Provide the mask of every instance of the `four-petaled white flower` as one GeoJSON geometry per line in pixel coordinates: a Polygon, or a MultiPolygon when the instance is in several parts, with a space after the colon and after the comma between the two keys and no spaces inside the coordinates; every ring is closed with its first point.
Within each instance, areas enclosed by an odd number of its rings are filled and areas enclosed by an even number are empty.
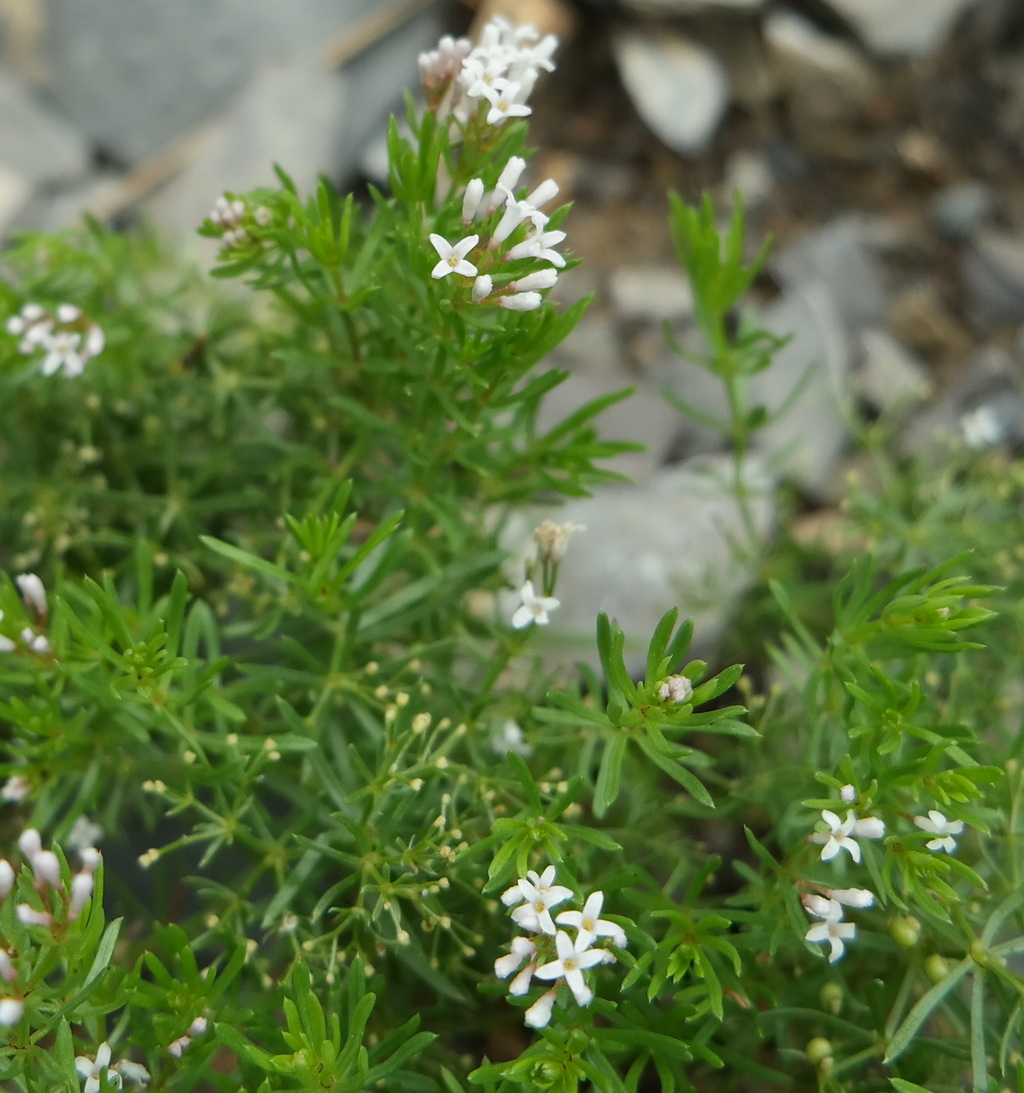
{"type": "Polygon", "coordinates": [[[549,909],[573,896],[572,890],[563,886],[540,887],[525,879],[521,879],[518,884],[525,901],[513,909],[510,916],[519,926],[530,932],[553,935],[557,932],[549,909]]]}
{"type": "Polygon", "coordinates": [[[580,935],[573,941],[566,932],[559,930],[554,937],[558,959],[536,969],[534,973],[536,978],[547,981],[564,978],[579,1005],[588,1005],[593,998],[593,992],[587,985],[583,977],[583,971],[605,961],[607,955],[601,951],[589,948],[589,944],[580,935]]]}
{"type": "Polygon", "coordinates": [[[513,615],[511,621],[513,627],[520,630],[533,623],[540,625],[547,625],[549,621],[548,612],[555,610],[559,605],[559,599],[547,596],[536,596],[531,580],[526,580],[521,588],[519,594],[522,602],[513,615]]]}
{"type": "Polygon", "coordinates": [[[532,108],[519,101],[523,88],[519,82],[501,79],[488,86],[484,84],[480,85],[480,97],[485,98],[490,104],[486,119],[488,125],[501,125],[507,118],[529,116],[532,112],[532,108]]]}
{"type": "Polygon", "coordinates": [[[619,948],[624,948],[626,944],[626,936],[622,928],[615,923],[600,918],[604,897],[602,891],[595,891],[587,898],[582,911],[563,911],[555,919],[556,924],[572,926],[577,929],[577,942],[585,948],[593,944],[597,937],[607,937],[611,939],[612,944],[619,948]]]}
{"type": "Polygon", "coordinates": [[[824,845],[821,854],[821,860],[828,861],[836,857],[841,849],[845,849],[858,864],[861,860],[861,848],[852,836],[874,839],[881,838],[885,831],[884,823],[879,819],[870,817],[859,819],[851,808],[843,821],[837,814],[825,808],[821,814],[829,828],[829,832],[815,832],[808,837],[811,842],[824,845]]]}
{"type": "Polygon", "coordinates": [[[121,1088],[121,1075],[110,1069],[111,1048],[105,1041],[99,1045],[94,1059],[84,1056],[75,1057],[75,1067],[80,1077],[85,1079],[83,1093],[97,1093],[100,1088],[100,1077],[105,1070],[109,1088],[121,1088]]]}
{"type": "Polygon", "coordinates": [[[956,844],[953,837],[961,834],[965,826],[963,820],[947,820],[943,813],[933,809],[929,811],[927,817],[918,816],[913,818],[915,824],[924,831],[936,836],[925,843],[926,847],[933,851],[944,851],[950,855],[956,850],[956,844]]]}
{"type": "Polygon", "coordinates": [[[817,943],[828,942],[830,947],[829,963],[835,963],[844,953],[844,942],[853,940],[856,934],[856,927],[854,923],[844,921],[838,917],[829,917],[811,926],[805,935],[806,940],[817,943]]]}
{"type": "Polygon", "coordinates": [[[475,278],[478,272],[477,267],[465,257],[479,243],[479,236],[475,234],[464,238],[453,245],[448,243],[442,236],[432,233],[429,238],[439,257],[439,261],[432,270],[431,277],[437,280],[454,273],[475,278]]]}

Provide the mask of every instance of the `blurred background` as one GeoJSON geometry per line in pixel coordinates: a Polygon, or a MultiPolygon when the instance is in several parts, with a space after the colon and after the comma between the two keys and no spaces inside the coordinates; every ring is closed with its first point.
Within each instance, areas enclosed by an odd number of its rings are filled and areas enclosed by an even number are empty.
{"type": "MultiPolygon", "coordinates": [[[[86,211],[119,228],[142,222],[209,261],[213,245],[192,234],[221,192],[274,183],[271,165],[279,161],[307,190],[321,171],[346,190],[385,183],[384,127],[406,91],[417,87],[416,57],[443,33],[468,34],[494,13],[560,36],[557,71],[543,79],[532,98],[533,180],[552,176],[573,206],[566,245],[584,264],[563,276],[554,292],[565,302],[593,293],[589,314],[550,363],[573,374],[547,405],[550,422],[596,395],[634,385],[638,393],[606,415],[604,433],[648,445],[616,464],[636,485],[566,509],[563,516],[602,531],[574,542],[564,627],[590,632],[595,603],[644,634],[671,601],[700,616],[703,588],[710,637],[738,567],[727,549],[731,518],[705,474],[723,448],[713,431],[688,423],[661,395],[668,389],[710,415],[721,412],[721,395],[703,371],[668,350],[663,327],[695,350],[691,300],[667,231],[668,189],[693,200],[710,191],[724,214],[741,194],[754,244],[771,235],[776,244],[750,305],[757,322],[792,338],[756,396],[773,407],[806,375],[806,388],[790,415],[766,431],[762,452],[771,480],[785,482],[808,535],[819,534],[859,458],[855,436],[882,420],[901,454],[927,457],[949,443],[1016,450],[1024,434],[1024,0],[425,0],[0,0],[0,235],[70,226],[86,211]],[[608,589],[625,570],[639,575],[615,604],[608,589]]],[[[761,527],[773,526],[773,502],[768,502],[761,527]]]]}

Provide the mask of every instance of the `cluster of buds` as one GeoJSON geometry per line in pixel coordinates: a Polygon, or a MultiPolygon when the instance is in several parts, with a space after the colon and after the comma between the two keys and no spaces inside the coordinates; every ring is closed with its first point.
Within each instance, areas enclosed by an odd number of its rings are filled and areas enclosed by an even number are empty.
{"type": "Polygon", "coordinates": [[[593,946],[602,938],[618,948],[626,948],[626,934],[618,924],[600,918],[604,897],[600,890],[591,893],[578,911],[563,911],[553,916],[550,909],[578,896],[569,887],[555,884],[556,870],[550,865],[541,874],[531,871],[502,894],[502,903],[511,909],[511,918],[525,934],[512,939],[510,953],[495,960],[495,974],[502,980],[516,973],[509,985],[509,993],[517,998],[527,994],[533,979],[554,984],[525,1011],[524,1022],[532,1028],[544,1028],[550,1021],[559,985],[565,983],[578,1005],[586,1006],[594,999],[593,991],[584,978],[584,972],[602,963],[613,963],[617,959],[611,949],[593,946]],[[573,938],[557,926],[567,926],[576,932],[573,938]]]}
{"type": "MultiPolygon", "coordinates": [[[[70,889],[65,888],[59,857],[52,851],[43,849],[39,832],[31,828],[24,831],[19,840],[19,847],[27,862],[32,875],[32,884],[41,907],[26,902],[20,903],[15,908],[16,918],[25,925],[52,928],[57,920],[63,924],[75,922],[93,893],[95,873],[101,859],[100,852],[92,846],[80,848],[81,870],[72,877],[70,889]],[[59,901],[63,912],[56,912],[55,901],[59,901]]],[[[23,993],[16,989],[19,975],[12,952],[0,947],[0,977],[11,986],[11,994],[0,999],[0,1025],[8,1026],[18,1023],[24,1011],[23,993]]],[[[16,878],[15,868],[5,859],[0,859],[0,899],[7,899],[14,889],[16,878]]]]}
{"type": "Polygon", "coordinates": [[[461,126],[480,118],[489,126],[499,126],[509,118],[527,116],[532,111],[527,102],[541,71],[554,71],[552,57],[558,41],[553,35],[542,36],[532,25],[513,26],[505,17],[495,16],[484,26],[478,43],[474,45],[467,39],[442,38],[437,49],[419,55],[419,70],[429,109],[440,116],[452,115],[461,126]]]}
{"type": "Polygon", "coordinates": [[[474,304],[489,304],[516,311],[535,310],[543,301],[542,292],[553,287],[558,279],[557,268],[565,267],[566,259],[554,248],[565,239],[565,231],[547,231],[549,217],[541,208],[557,196],[560,187],[553,179],[548,179],[524,196],[520,196],[519,181],[527,163],[523,158],[513,156],[503,168],[493,189],[488,190],[482,178],[471,179],[464,189],[462,204],[463,230],[475,224],[480,229],[452,243],[437,233],[428,237],[439,259],[431,272],[432,279],[439,280],[452,274],[472,280],[470,298],[474,304]],[[500,262],[549,263],[505,279],[499,272],[500,262]]]}
{"type": "Polygon", "coordinates": [[[171,1042],[167,1048],[168,1054],[179,1059],[183,1052],[189,1048],[193,1039],[207,1031],[208,1021],[206,1017],[200,1015],[190,1025],[185,1034],[171,1042]]]}
{"type": "Polygon", "coordinates": [[[560,525],[546,519],[534,531],[533,538],[537,548],[536,553],[540,571],[540,584],[544,594],[537,595],[532,578],[536,567],[532,563],[527,565],[527,578],[519,589],[519,603],[512,616],[512,626],[518,630],[533,624],[540,626],[549,624],[549,612],[559,607],[559,601],[551,595],[557,582],[558,569],[565,554],[570,536],[575,532],[586,530],[584,526],[570,522],[560,525]]]}
{"type": "MultiPolygon", "coordinates": [[[[48,613],[48,607],[45,588],[42,581],[36,574],[29,573],[16,576],[15,581],[25,606],[36,625],[23,627],[19,634],[20,643],[30,652],[40,655],[48,655],[52,652],[50,645],[42,629],[45,625],[48,613]]],[[[18,648],[18,642],[0,633],[0,653],[11,652],[18,648]]],[[[0,623],[4,618],[4,612],[0,609],[0,623]]],[[[20,799],[8,797],[5,799],[20,799]]]]}
{"type": "Polygon", "coordinates": [[[80,308],[68,303],[60,304],[52,314],[38,304],[30,303],[24,306],[18,314],[9,318],[5,325],[8,333],[20,338],[19,351],[27,356],[44,351],[41,370],[48,377],[63,368],[67,376],[76,376],[82,373],[87,362],[104,349],[105,337],[101,327],[88,318],[80,308]]]}
{"type": "Polygon", "coordinates": [[[224,249],[240,247],[253,242],[253,237],[248,228],[254,224],[260,227],[267,227],[272,219],[272,212],[262,205],[250,213],[244,201],[221,194],[216,201],[208,218],[219,235],[224,249]]]}

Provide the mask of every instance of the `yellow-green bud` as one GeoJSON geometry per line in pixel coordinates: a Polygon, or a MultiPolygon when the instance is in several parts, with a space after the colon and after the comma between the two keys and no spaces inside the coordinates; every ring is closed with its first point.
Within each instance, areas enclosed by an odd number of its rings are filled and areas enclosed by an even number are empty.
{"type": "Polygon", "coordinates": [[[825,1068],[830,1067],[833,1049],[829,1040],[822,1037],[815,1037],[806,1044],[805,1052],[808,1059],[813,1065],[825,1068]]]}
{"type": "Polygon", "coordinates": [[[946,959],[937,953],[933,953],[926,958],[923,965],[925,973],[933,983],[938,983],[949,973],[949,965],[946,959]]]}
{"type": "Polygon", "coordinates": [[[912,916],[900,916],[893,919],[890,924],[890,933],[892,937],[901,947],[910,948],[918,942],[921,932],[920,922],[912,916]]]}
{"type": "Polygon", "coordinates": [[[822,1008],[834,1015],[838,1015],[842,1007],[845,995],[843,987],[837,982],[829,981],[822,986],[819,997],[822,1008]]]}

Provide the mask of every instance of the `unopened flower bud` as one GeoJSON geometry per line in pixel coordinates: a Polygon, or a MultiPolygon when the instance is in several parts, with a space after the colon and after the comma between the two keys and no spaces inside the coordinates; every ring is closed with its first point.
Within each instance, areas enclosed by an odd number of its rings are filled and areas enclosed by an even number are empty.
{"type": "Polygon", "coordinates": [[[822,1037],[815,1037],[806,1045],[805,1052],[808,1059],[813,1065],[825,1068],[831,1064],[833,1049],[830,1041],[822,1037]]]}
{"type": "Polygon", "coordinates": [[[16,909],[17,919],[25,925],[32,925],[48,927],[52,925],[52,916],[47,912],[39,911],[27,904],[18,904],[16,909]]]}
{"type": "Polygon", "coordinates": [[[856,798],[857,794],[854,786],[850,784],[846,784],[840,788],[840,796],[843,801],[847,803],[852,803],[856,798]]]}
{"type": "Polygon", "coordinates": [[[45,882],[52,887],[59,890],[63,888],[59,859],[52,851],[41,850],[31,857],[31,866],[36,878],[36,887],[41,888],[45,882]]]}
{"type": "Polygon", "coordinates": [[[13,982],[17,977],[17,972],[13,965],[8,952],[4,949],[0,949],[0,975],[6,982],[13,982]]]}
{"type": "Polygon", "coordinates": [[[890,933],[892,937],[901,947],[910,948],[918,942],[921,932],[921,926],[919,920],[911,916],[900,916],[893,919],[890,925],[890,933]]]}
{"type": "Polygon", "coordinates": [[[42,850],[41,839],[38,830],[31,828],[27,828],[20,836],[18,842],[19,847],[23,855],[30,860],[42,850]]]}
{"type": "Polygon", "coordinates": [[[21,999],[7,998],[2,998],[0,1001],[0,1026],[8,1027],[17,1023],[22,1017],[24,1010],[24,1003],[21,999]]]}
{"type": "Polygon", "coordinates": [[[79,872],[72,877],[71,890],[71,897],[69,907],[69,912],[72,918],[77,918],[92,894],[94,887],[94,876],[88,872],[79,872]]]}
{"type": "Polygon", "coordinates": [[[535,310],[541,306],[543,299],[538,292],[522,292],[515,294],[501,296],[498,301],[499,306],[505,309],[515,311],[524,311],[535,310]]]}
{"type": "Polygon", "coordinates": [[[13,887],[15,876],[13,868],[6,859],[0,859],[0,898],[4,898],[9,895],[13,887]]]}
{"type": "Polygon", "coordinates": [[[925,973],[933,983],[938,983],[949,973],[949,963],[944,957],[937,953],[932,953],[925,960],[923,965],[925,973]]]}
{"type": "Polygon", "coordinates": [[[838,1015],[842,1008],[845,996],[845,992],[840,984],[834,981],[829,981],[822,986],[819,996],[820,1003],[823,1009],[834,1015],[838,1015]]]}
{"type": "Polygon", "coordinates": [[[35,573],[25,573],[16,577],[15,582],[24,602],[41,617],[45,617],[48,609],[45,587],[41,579],[35,573]]]}

